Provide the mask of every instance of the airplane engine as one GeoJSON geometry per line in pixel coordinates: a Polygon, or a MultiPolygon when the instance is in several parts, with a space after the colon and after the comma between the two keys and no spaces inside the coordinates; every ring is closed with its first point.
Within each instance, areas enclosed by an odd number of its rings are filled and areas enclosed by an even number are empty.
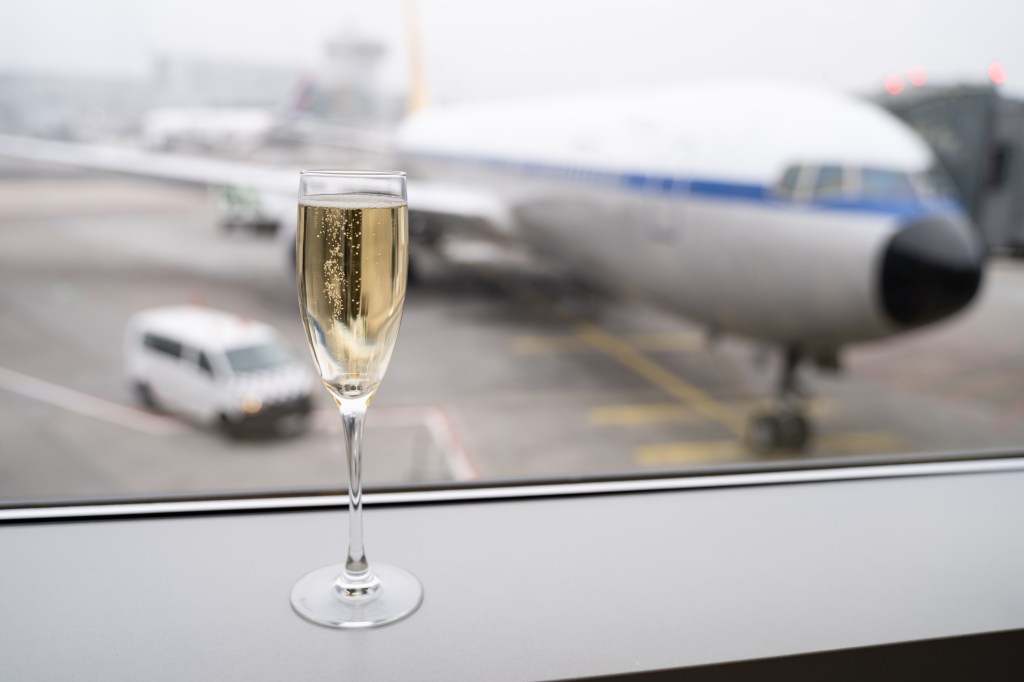
{"type": "Polygon", "coordinates": [[[979,239],[965,219],[948,215],[931,215],[910,220],[895,233],[886,247],[880,272],[880,300],[887,315],[899,326],[909,328],[940,320],[960,310],[972,300],[980,287],[982,279],[983,249],[979,239]]]}

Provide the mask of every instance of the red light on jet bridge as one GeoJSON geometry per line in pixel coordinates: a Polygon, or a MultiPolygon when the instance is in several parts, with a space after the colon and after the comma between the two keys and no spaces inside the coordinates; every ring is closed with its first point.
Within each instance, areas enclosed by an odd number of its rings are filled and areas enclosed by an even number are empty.
{"type": "Polygon", "coordinates": [[[989,67],[988,72],[988,76],[993,84],[1000,85],[1006,82],[1006,70],[1002,63],[997,61],[992,63],[989,67]]]}
{"type": "Polygon", "coordinates": [[[905,88],[905,84],[903,79],[899,74],[891,73],[885,77],[884,82],[885,91],[892,95],[896,95],[901,93],[905,88]]]}
{"type": "Polygon", "coordinates": [[[916,87],[920,87],[927,83],[927,75],[923,67],[916,65],[908,69],[908,79],[911,84],[916,87]]]}

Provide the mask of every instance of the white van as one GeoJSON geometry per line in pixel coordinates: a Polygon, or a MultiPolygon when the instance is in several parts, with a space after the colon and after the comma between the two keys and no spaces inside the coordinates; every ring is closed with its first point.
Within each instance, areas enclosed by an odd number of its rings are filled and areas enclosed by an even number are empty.
{"type": "Polygon", "coordinates": [[[295,432],[306,428],[311,407],[312,373],[297,362],[276,331],[270,326],[231,314],[199,306],[177,306],[143,311],[132,317],[127,326],[125,338],[125,374],[137,398],[147,406],[163,409],[208,424],[218,425],[232,437],[252,428],[269,428],[279,432],[295,432]]]}

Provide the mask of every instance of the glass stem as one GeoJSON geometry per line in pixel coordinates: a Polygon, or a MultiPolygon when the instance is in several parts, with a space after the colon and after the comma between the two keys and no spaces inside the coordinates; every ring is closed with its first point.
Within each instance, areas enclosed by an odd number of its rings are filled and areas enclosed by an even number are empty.
{"type": "Polygon", "coordinates": [[[350,588],[368,584],[375,581],[366,557],[363,539],[362,506],[362,435],[368,398],[342,400],[338,402],[343,422],[347,451],[348,473],[349,517],[349,538],[348,553],[343,574],[339,578],[339,582],[350,588]]]}

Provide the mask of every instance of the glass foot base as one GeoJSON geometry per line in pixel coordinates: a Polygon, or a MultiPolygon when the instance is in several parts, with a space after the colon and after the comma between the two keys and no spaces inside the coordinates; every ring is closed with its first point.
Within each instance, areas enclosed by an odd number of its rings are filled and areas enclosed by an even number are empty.
{"type": "Polygon", "coordinates": [[[381,564],[373,564],[372,569],[380,582],[380,588],[368,596],[346,597],[338,595],[335,589],[335,582],[344,569],[343,563],[321,568],[305,575],[294,586],[291,595],[291,604],[296,613],[314,623],[335,628],[368,628],[393,622],[412,614],[420,605],[423,598],[423,590],[417,578],[403,569],[381,564]]]}

